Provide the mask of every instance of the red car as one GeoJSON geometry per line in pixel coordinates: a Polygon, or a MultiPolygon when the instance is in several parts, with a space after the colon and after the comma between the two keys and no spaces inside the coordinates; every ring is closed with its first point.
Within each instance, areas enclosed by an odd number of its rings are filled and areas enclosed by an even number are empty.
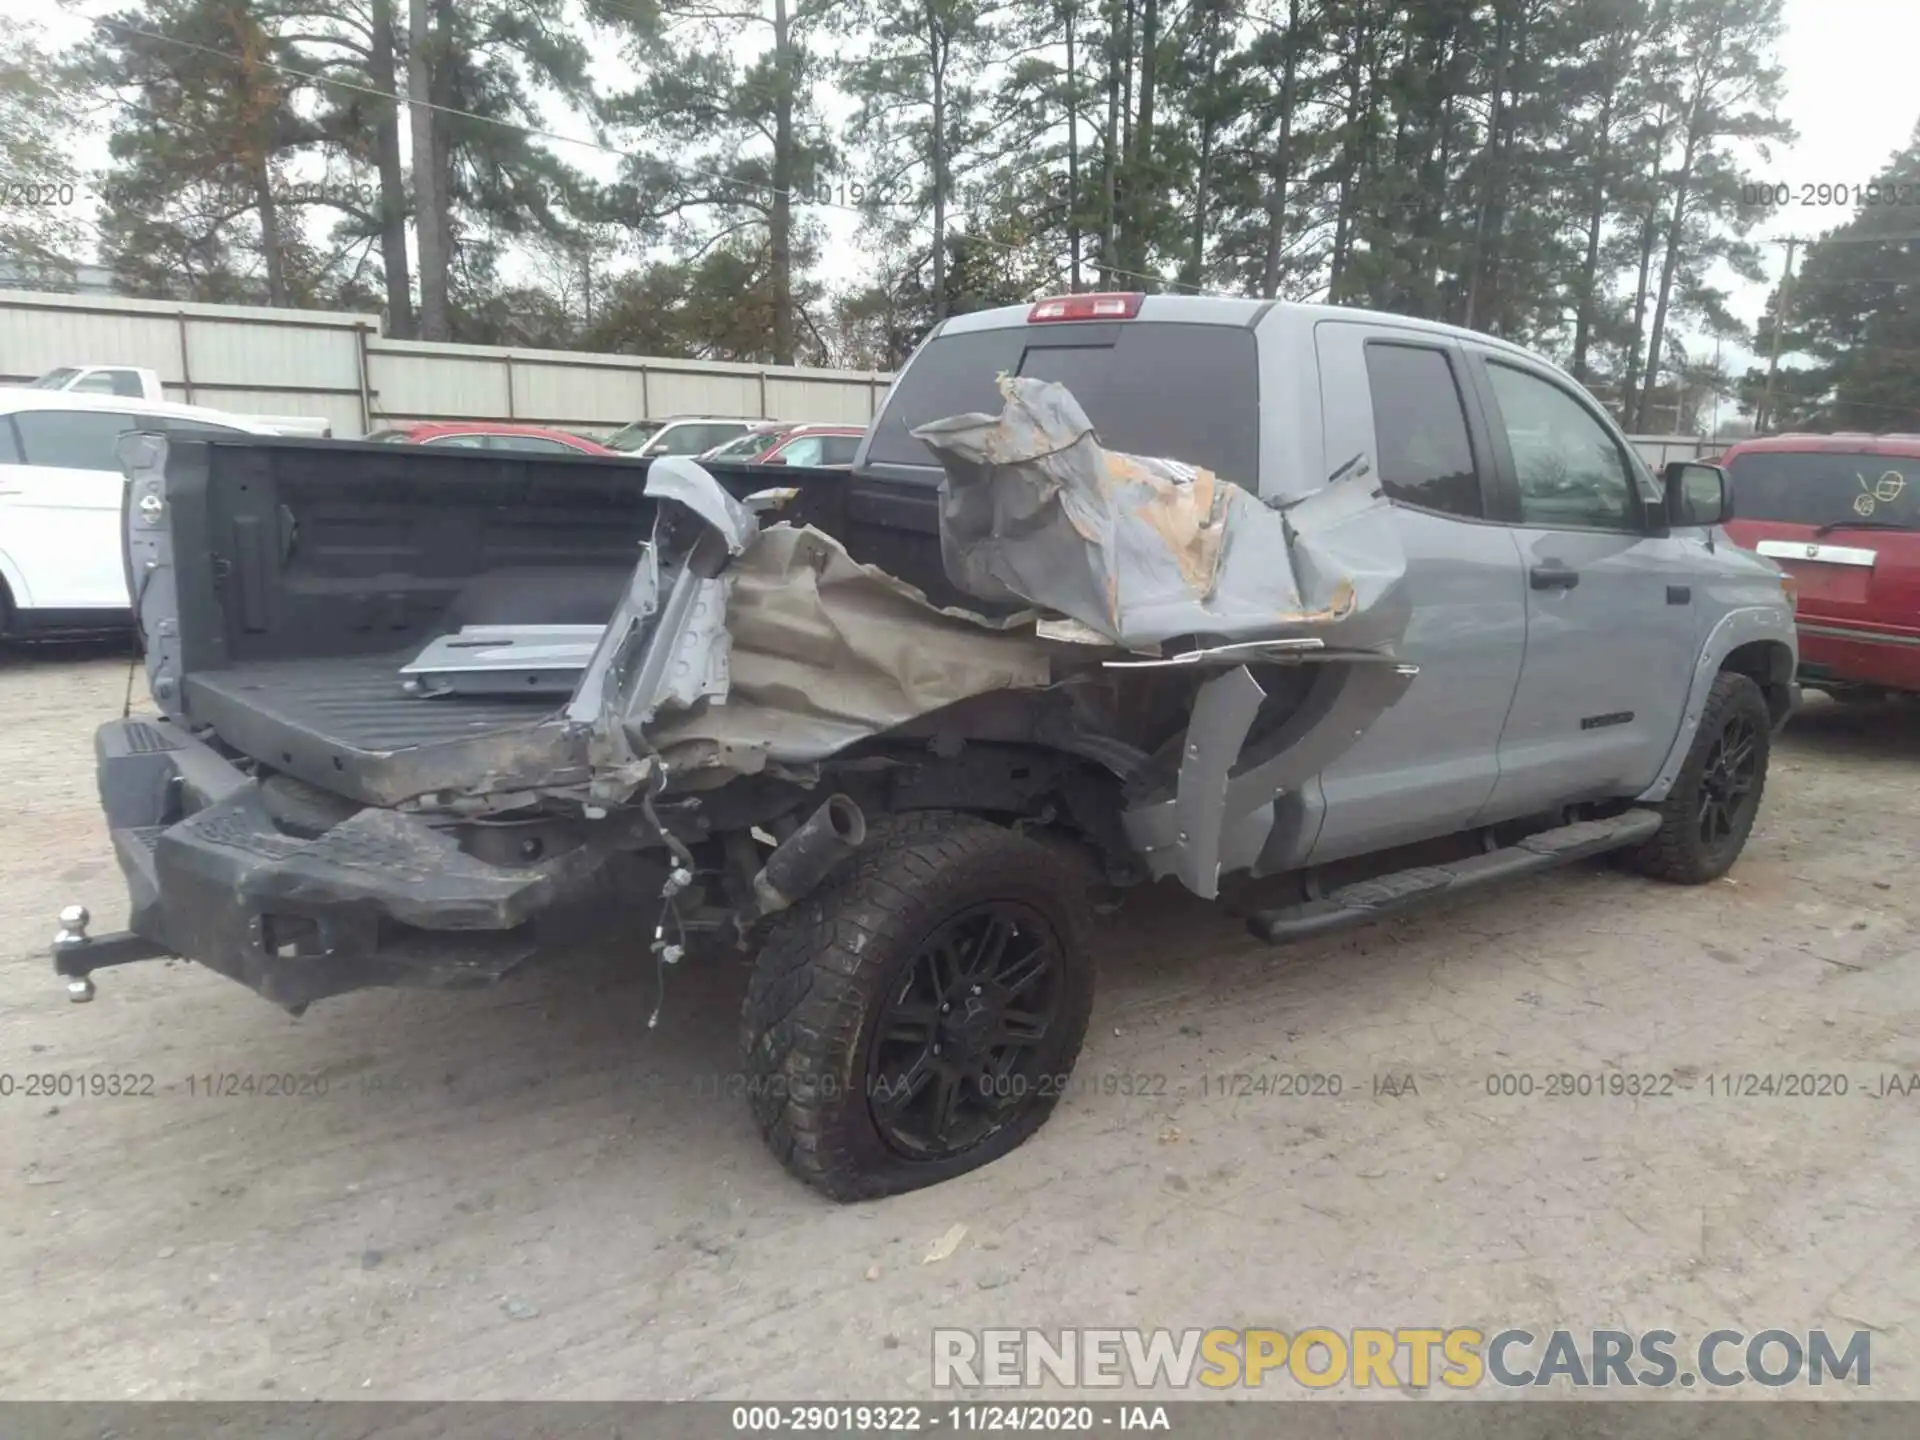
{"type": "Polygon", "coordinates": [[[701,459],[735,460],[758,465],[788,465],[838,468],[851,466],[866,429],[859,426],[818,423],[775,423],[757,425],[749,433],[703,453],[701,459]]]}
{"type": "Polygon", "coordinates": [[[1782,435],[1735,443],[1718,462],[1728,470],[1733,516],[1726,529],[1738,544],[1774,559],[1797,581],[1802,683],[1842,699],[1873,698],[1889,690],[1920,694],[1920,435],[1782,435]]]}
{"type": "Polygon", "coordinates": [[[597,442],[561,430],[535,426],[488,422],[417,422],[374,431],[364,438],[375,441],[539,453],[575,453],[606,456],[618,453],[597,442]]]}

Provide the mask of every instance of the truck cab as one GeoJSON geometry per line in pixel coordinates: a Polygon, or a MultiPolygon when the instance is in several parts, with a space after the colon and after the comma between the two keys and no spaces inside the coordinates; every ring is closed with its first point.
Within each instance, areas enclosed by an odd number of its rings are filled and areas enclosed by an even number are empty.
{"type": "Polygon", "coordinates": [[[1776,566],[1735,548],[1719,528],[1669,506],[1665,488],[1594,397],[1547,360],[1491,336],[1419,320],[1334,307],[1247,300],[1089,294],[951,318],[926,340],[897,379],[854,469],[933,486],[942,470],[911,430],[938,415],[993,404],[997,374],[1061,381],[1071,389],[1108,447],[1200,463],[1284,510],[1364,465],[1393,504],[1412,613],[1395,653],[1419,670],[1407,694],[1374,721],[1352,749],[1280,803],[1288,846],[1262,858],[1268,870],[1320,863],[1605,796],[1659,794],[1676,779],[1711,674],[1728,661],[1760,682],[1776,720],[1790,709],[1793,639],[1776,566]]]}

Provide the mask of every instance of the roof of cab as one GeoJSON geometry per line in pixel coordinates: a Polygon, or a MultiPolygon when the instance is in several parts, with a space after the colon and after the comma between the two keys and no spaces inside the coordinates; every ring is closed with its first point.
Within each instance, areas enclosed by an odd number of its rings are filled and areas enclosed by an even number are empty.
{"type": "Polygon", "coordinates": [[[1754,453],[1866,453],[1920,459],[1920,436],[1909,434],[1875,434],[1864,432],[1840,432],[1836,433],[1792,433],[1744,439],[1728,445],[1721,457],[1722,464],[1739,455],[1754,453]]]}
{"type": "MultiPolygon", "coordinates": [[[[1252,327],[1280,314],[1301,325],[1327,321],[1372,321],[1398,328],[1471,341],[1488,348],[1505,351],[1539,362],[1543,358],[1511,342],[1488,334],[1445,323],[1357,307],[1240,297],[1148,294],[1133,320],[1049,321],[1048,325],[1124,324],[1148,321],[1252,327]]],[[[1018,304],[949,317],[936,333],[948,335],[1026,325],[1033,304],[1018,304]]]]}

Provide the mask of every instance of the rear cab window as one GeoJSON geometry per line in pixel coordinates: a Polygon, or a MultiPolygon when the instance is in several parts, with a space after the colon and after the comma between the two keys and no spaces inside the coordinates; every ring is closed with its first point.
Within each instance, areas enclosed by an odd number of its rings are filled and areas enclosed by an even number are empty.
{"type": "Polygon", "coordinates": [[[1013,323],[991,329],[937,335],[925,345],[900,376],[871,435],[865,465],[892,478],[938,483],[941,472],[934,455],[908,432],[927,422],[966,412],[997,413],[1003,404],[995,379],[1003,373],[1063,382],[1084,409],[1104,446],[1117,451],[1179,460],[1207,467],[1223,478],[1257,492],[1259,488],[1259,366],[1254,331],[1248,326],[1142,319],[1109,322],[1013,323]]]}
{"type": "Polygon", "coordinates": [[[1388,496],[1399,503],[1430,511],[1476,519],[1485,517],[1484,502],[1461,391],[1447,352],[1437,347],[1370,339],[1364,350],[1378,446],[1377,464],[1380,483],[1388,496]]]}
{"type": "Polygon", "coordinates": [[[1920,457],[1877,454],[1861,451],[1755,451],[1735,454],[1728,467],[1734,519],[1816,528],[1856,526],[1920,530],[1920,457]]]}

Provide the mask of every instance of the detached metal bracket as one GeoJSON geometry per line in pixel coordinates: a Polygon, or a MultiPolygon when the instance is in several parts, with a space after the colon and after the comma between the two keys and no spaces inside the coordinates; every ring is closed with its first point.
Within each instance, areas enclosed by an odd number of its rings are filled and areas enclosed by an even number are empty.
{"type": "Polygon", "coordinates": [[[1196,694],[1187,731],[1175,794],[1174,813],[1177,829],[1175,872],[1188,889],[1203,898],[1216,898],[1221,867],[1222,832],[1227,820],[1228,778],[1267,693],[1243,665],[1206,682],[1196,694]]]}
{"type": "Polygon", "coordinates": [[[606,630],[605,625],[484,625],[467,627],[429,642],[412,661],[400,668],[404,689],[420,695],[572,694],[606,630]]]}

